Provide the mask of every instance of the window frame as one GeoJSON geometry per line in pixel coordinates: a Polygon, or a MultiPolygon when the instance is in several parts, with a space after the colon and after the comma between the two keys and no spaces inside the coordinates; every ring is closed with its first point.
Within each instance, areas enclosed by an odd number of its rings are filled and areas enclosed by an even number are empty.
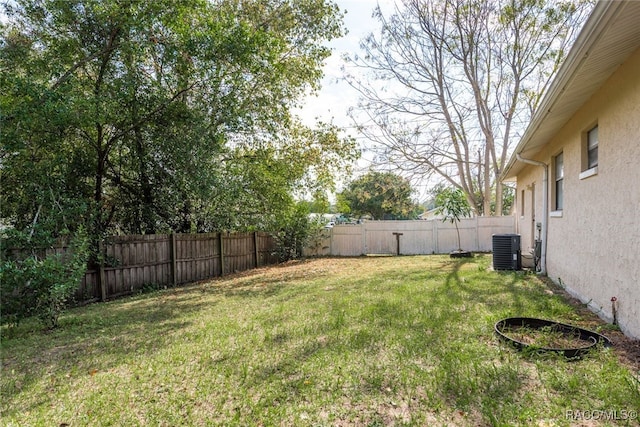
{"type": "Polygon", "coordinates": [[[553,211],[558,212],[562,212],[564,205],[564,160],[563,151],[562,151],[552,157],[553,163],[553,211]],[[557,169],[560,164],[560,170],[557,169]]]}
{"type": "Polygon", "coordinates": [[[582,154],[581,159],[581,173],[578,175],[580,180],[585,179],[592,176],[597,175],[599,162],[599,124],[596,122],[587,128],[587,130],[582,133],[582,145],[581,150],[582,154]]]}

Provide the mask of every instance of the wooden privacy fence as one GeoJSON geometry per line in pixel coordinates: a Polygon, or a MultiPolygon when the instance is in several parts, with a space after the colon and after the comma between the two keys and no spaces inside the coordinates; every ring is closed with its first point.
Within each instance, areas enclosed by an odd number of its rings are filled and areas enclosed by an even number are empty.
{"type": "Polygon", "coordinates": [[[248,233],[167,234],[149,235],[116,236],[106,239],[100,246],[104,261],[97,269],[87,270],[76,294],[76,302],[89,302],[108,299],[133,293],[148,287],[164,287],[193,282],[251,269],[278,262],[274,252],[274,241],[270,234],[262,232],[248,233]]]}
{"type": "MultiPolygon", "coordinates": [[[[74,297],[78,304],[113,298],[134,293],[148,287],[155,288],[174,286],[247,270],[278,262],[273,236],[264,232],[246,233],[169,234],[117,236],[107,238],[100,246],[103,261],[98,268],[87,270],[74,297]]],[[[454,225],[437,220],[427,221],[371,221],[358,225],[338,225],[329,230],[316,242],[305,249],[305,256],[357,256],[369,254],[421,254],[446,253],[457,249],[457,233],[454,225]]],[[[461,220],[459,226],[462,249],[473,251],[492,251],[492,234],[515,233],[515,217],[478,217],[461,220]]],[[[67,252],[67,247],[62,246],[46,249],[46,254],[67,252]]],[[[19,256],[20,250],[16,249],[13,256],[19,256]]]]}
{"type": "MultiPolygon", "coordinates": [[[[418,220],[414,221],[369,221],[356,225],[338,225],[325,232],[324,236],[304,252],[308,256],[318,255],[329,256],[357,256],[369,254],[398,254],[408,255],[449,253],[459,248],[455,224],[438,220],[418,220]]],[[[515,232],[515,219],[512,215],[500,217],[478,217],[461,220],[458,225],[462,250],[488,252],[492,250],[492,234],[507,234],[515,232]]]]}

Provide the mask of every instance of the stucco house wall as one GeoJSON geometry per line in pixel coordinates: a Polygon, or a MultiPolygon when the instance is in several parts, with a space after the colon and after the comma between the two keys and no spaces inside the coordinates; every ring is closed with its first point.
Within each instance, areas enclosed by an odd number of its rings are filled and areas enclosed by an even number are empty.
{"type": "MultiPolygon", "coordinates": [[[[549,207],[546,266],[548,276],[562,285],[604,319],[613,321],[611,297],[617,297],[617,316],[621,329],[628,335],[640,339],[640,49],[637,49],[608,79],[533,158],[549,165],[548,201],[549,207]],[[584,134],[596,125],[598,126],[598,160],[597,171],[583,172],[584,134]],[[563,210],[556,210],[554,192],[555,183],[554,160],[559,153],[564,153],[563,210]]],[[[528,165],[517,174],[517,228],[521,238],[523,255],[531,250],[535,228],[531,225],[539,221],[543,213],[541,208],[543,172],[540,166],[528,165]]]]}
{"type": "Polygon", "coordinates": [[[543,214],[542,210],[541,201],[543,196],[542,185],[543,175],[540,167],[527,166],[518,177],[518,184],[516,190],[516,233],[521,235],[521,252],[523,256],[523,267],[532,267],[530,259],[532,256],[535,245],[535,240],[540,240],[540,233],[537,227],[541,220],[543,214]]]}

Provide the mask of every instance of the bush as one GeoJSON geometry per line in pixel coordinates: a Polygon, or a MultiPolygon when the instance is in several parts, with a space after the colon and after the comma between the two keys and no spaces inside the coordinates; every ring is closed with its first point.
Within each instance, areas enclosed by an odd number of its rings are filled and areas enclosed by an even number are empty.
{"type": "Polygon", "coordinates": [[[309,219],[309,211],[307,207],[299,203],[283,218],[281,218],[280,227],[279,231],[273,233],[276,243],[276,253],[280,261],[286,261],[303,257],[303,250],[309,242],[322,227],[319,222],[309,219]]]}
{"type": "Polygon", "coordinates": [[[57,327],[59,317],[65,309],[69,300],[76,290],[85,272],[88,255],[87,238],[80,233],[71,243],[69,250],[63,254],[50,254],[43,257],[32,252],[29,256],[23,259],[5,259],[0,266],[1,308],[0,322],[4,324],[13,325],[28,317],[37,316],[44,326],[51,329],[57,327]]]}

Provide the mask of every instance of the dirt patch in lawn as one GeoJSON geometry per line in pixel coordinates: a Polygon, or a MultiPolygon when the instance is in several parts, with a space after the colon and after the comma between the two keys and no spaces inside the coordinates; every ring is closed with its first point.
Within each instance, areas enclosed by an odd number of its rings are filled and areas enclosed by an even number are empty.
{"type": "Polygon", "coordinates": [[[593,345],[593,341],[588,341],[581,338],[577,329],[573,329],[573,333],[568,333],[563,329],[554,328],[553,326],[548,326],[536,328],[518,325],[512,325],[504,328],[501,332],[509,338],[529,346],[534,346],[539,348],[562,349],[576,349],[587,348],[593,345]]]}

